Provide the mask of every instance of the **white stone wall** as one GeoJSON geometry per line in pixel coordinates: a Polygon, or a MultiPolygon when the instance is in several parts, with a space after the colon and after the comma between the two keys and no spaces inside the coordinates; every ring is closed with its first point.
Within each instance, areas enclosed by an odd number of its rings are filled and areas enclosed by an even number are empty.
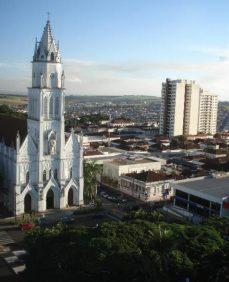
{"type": "Polygon", "coordinates": [[[72,191],[73,196],[72,200],[74,205],[79,205],[83,204],[83,161],[82,140],[77,138],[73,132],[65,143],[64,126],[64,75],[59,50],[55,44],[51,31],[50,23],[48,20],[38,48],[36,44],[32,70],[32,86],[28,91],[29,102],[28,109],[29,109],[27,122],[28,134],[22,143],[17,138],[17,150],[0,144],[0,161],[4,174],[6,186],[8,190],[8,199],[4,202],[16,216],[25,212],[25,198],[29,194],[31,198],[31,210],[40,212],[45,211],[48,203],[47,198],[48,192],[53,193],[53,197],[54,208],[66,208],[69,203],[68,199],[69,191],[72,191]],[[53,57],[49,54],[53,53],[53,57]]]}
{"type": "Polygon", "coordinates": [[[120,177],[119,186],[119,190],[126,194],[146,202],[149,201],[159,201],[163,199],[163,194],[167,189],[168,193],[167,197],[165,198],[169,198],[174,195],[173,194],[173,189],[171,184],[174,180],[170,180],[151,182],[146,182],[131,178],[131,177],[126,176],[122,176],[120,177]]]}

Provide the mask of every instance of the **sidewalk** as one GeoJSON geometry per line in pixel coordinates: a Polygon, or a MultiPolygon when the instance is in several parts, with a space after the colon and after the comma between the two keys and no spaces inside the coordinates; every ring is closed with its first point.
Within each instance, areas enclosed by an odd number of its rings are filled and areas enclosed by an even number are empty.
{"type": "Polygon", "coordinates": [[[13,281],[11,282],[17,281],[16,275],[14,274],[12,270],[6,263],[2,257],[0,255],[0,281],[3,282],[9,282],[13,281]]]}

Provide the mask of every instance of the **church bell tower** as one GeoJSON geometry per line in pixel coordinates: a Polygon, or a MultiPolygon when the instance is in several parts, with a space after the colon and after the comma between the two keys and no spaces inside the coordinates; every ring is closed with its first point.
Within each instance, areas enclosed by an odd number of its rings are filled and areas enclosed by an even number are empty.
{"type": "Polygon", "coordinates": [[[59,45],[55,42],[52,31],[49,19],[46,24],[40,42],[36,40],[34,54],[32,62],[32,85],[28,90],[28,120],[27,122],[28,132],[37,148],[38,156],[38,169],[37,182],[42,189],[43,185],[44,179],[43,172],[45,166],[49,167],[50,173],[54,173],[60,184],[64,177],[62,174],[62,163],[65,139],[64,136],[64,72],[62,66],[59,45]]]}

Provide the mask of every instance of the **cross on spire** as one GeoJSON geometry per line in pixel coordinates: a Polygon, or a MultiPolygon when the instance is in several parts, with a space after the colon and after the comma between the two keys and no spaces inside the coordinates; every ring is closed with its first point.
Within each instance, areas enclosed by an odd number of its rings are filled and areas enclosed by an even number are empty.
{"type": "Polygon", "coordinates": [[[50,18],[51,13],[49,12],[47,12],[47,19],[49,22],[50,18]]]}

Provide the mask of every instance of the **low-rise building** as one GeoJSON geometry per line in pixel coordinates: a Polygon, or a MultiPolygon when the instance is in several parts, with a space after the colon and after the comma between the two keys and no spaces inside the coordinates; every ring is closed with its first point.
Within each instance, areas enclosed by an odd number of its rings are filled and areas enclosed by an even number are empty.
{"type": "Polygon", "coordinates": [[[202,140],[206,140],[213,139],[213,135],[211,134],[199,133],[196,135],[187,135],[186,138],[188,141],[202,140]]]}
{"type": "Polygon", "coordinates": [[[85,147],[89,147],[94,144],[97,143],[105,143],[109,144],[111,142],[115,140],[119,140],[120,138],[120,136],[115,135],[117,134],[113,134],[103,133],[105,134],[101,134],[85,135],[83,137],[83,146],[85,147]]]}
{"type": "Polygon", "coordinates": [[[111,179],[113,179],[118,180],[121,175],[133,172],[138,172],[152,170],[159,171],[161,168],[161,163],[158,158],[156,159],[150,158],[150,159],[138,157],[134,157],[122,158],[115,159],[113,160],[108,162],[104,162],[103,169],[103,176],[105,176],[111,179]]]}
{"type": "Polygon", "coordinates": [[[135,173],[135,172],[120,176],[119,185],[119,190],[122,192],[138,199],[146,202],[151,201],[158,201],[170,198],[173,194],[173,190],[170,182],[174,182],[174,179],[176,179],[179,177],[176,175],[168,175],[164,173],[160,172],[150,171],[144,171],[139,173],[135,173]]]}
{"type": "Polygon", "coordinates": [[[87,162],[95,162],[102,165],[106,162],[109,161],[111,161],[116,158],[119,158],[125,155],[125,150],[124,152],[121,150],[115,148],[105,147],[100,147],[97,149],[88,149],[84,151],[84,161],[87,162]]]}
{"type": "Polygon", "coordinates": [[[130,119],[121,117],[119,118],[117,118],[110,123],[110,126],[115,127],[123,127],[134,126],[135,124],[135,122],[130,119]]]}
{"type": "Polygon", "coordinates": [[[222,217],[223,216],[229,216],[229,176],[209,178],[204,177],[200,178],[185,180],[179,182],[173,183],[174,195],[174,207],[178,208],[182,211],[184,215],[191,216],[195,215],[202,216],[211,216],[213,215],[222,217]]]}

